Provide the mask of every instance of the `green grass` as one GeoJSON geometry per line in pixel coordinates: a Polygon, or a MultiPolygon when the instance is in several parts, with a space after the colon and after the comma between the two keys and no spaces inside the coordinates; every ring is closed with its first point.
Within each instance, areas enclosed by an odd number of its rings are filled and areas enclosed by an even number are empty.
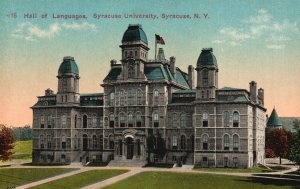
{"type": "Polygon", "coordinates": [[[194,170],[204,171],[219,172],[230,172],[247,173],[258,173],[267,172],[271,172],[273,171],[265,168],[257,167],[253,167],[251,168],[239,168],[241,169],[237,168],[194,168],[194,170]]]}
{"type": "Polygon", "coordinates": [[[9,187],[14,187],[33,182],[39,180],[57,175],[75,170],[77,169],[52,168],[4,168],[0,168],[0,187],[1,189],[5,189],[9,187]]]}
{"type": "Polygon", "coordinates": [[[80,188],[89,185],[118,175],[127,172],[127,170],[93,170],[81,173],[65,178],[57,180],[47,183],[31,188],[34,189],[51,189],[68,188],[72,189],[76,188],[80,188]]]}
{"type": "Polygon", "coordinates": [[[109,186],[105,189],[141,189],[139,188],[148,189],[211,189],[231,189],[235,188],[244,189],[264,189],[266,188],[277,189],[295,188],[299,183],[288,182],[280,180],[253,178],[233,176],[217,175],[210,174],[192,173],[182,173],[160,172],[144,172],[109,186]]]}
{"type": "Polygon", "coordinates": [[[13,156],[12,157],[12,161],[22,161],[31,160],[32,158],[32,140],[29,140],[25,141],[16,141],[14,145],[14,152],[15,152],[13,156]]]}

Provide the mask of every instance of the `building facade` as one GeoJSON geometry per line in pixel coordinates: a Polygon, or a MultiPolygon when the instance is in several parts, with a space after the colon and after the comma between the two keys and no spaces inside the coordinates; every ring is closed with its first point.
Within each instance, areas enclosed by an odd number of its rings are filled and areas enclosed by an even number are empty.
{"type": "Polygon", "coordinates": [[[226,87],[218,89],[218,67],[216,59],[211,48],[203,49],[196,64],[196,70],[193,65],[188,66],[188,74],[176,66],[176,57],[165,58],[163,49],[159,49],[157,59],[153,60],[147,59],[149,50],[147,36],[140,25],[129,25],[123,36],[121,46],[121,61],[111,60],[110,64],[111,68],[102,83],[103,93],[81,94],[79,90],[79,70],[73,57],[64,57],[58,71],[58,89],[56,95],[51,89],[47,89],[44,96],[39,96],[38,101],[33,107],[33,162],[63,163],[96,161],[101,162],[146,162],[147,157],[154,161],[171,163],[180,161],[184,164],[194,164],[204,167],[251,167],[258,163],[264,163],[264,149],[266,118],[266,110],[264,106],[264,92],[261,88],[257,90],[257,82],[251,81],[249,90],[226,87]],[[154,151],[164,150],[163,156],[159,156],[154,151]],[[195,80],[195,69],[197,78],[195,80]]]}

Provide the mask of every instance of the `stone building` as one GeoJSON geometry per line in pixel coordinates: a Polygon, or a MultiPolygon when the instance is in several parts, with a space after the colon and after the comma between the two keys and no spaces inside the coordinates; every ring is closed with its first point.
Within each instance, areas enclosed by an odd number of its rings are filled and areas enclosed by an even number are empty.
{"type": "Polygon", "coordinates": [[[218,64],[211,48],[202,49],[196,65],[196,70],[192,65],[188,66],[188,74],[176,66],[176,58],[165,59],[164,51],[160,47],[156,61],[148,59],[149,50],[147,36],[140,25],[129,25],[122,38],[120,63],[112,59],[110,63],[111,68],[102,83],[103,93],[81,94],[79,90],[79,70],[73,57],[64,57],[58,71],[58,90],[56,94],[50,89],[46,89],[44,96],[39,96],[38,101],[33,107],[33,162],[59,162],[68,163],[75,162],[110,161],[110,165],[119,165],[123,163],[135,165],[144,165],[148,156],[150,139],[154,142],[150,152],[160,149],[166,149],[163,158],[155,153],[149,154],[151,161],[174,163],[180,161],[184,164],[195,164],[205,167],[251,167],[257,163],[264,163],[264,149],[266,117],[266,110],[264,106],[264,89],[257,89],[257,82],[251,81],[249,90],[226,87],[218,88],[218,64]]]}

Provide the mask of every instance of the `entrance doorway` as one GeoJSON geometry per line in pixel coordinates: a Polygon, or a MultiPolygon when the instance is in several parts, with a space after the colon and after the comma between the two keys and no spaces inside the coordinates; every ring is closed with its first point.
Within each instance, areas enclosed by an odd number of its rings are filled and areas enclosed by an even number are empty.
{"type": "Polygon", "coordinates": [[[127,159],[132,159],[133,157],[134,150],[134,146],[133,139],[131,137],[127,137],[129,138],[126,138],[127,154],[127,159]]]}

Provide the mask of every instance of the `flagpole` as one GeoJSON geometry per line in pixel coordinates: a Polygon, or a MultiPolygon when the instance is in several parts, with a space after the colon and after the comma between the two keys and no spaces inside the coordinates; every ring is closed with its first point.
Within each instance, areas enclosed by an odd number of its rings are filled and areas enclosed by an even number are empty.
{"type": "Polygon", "coordinates": [[[155,60],[156,62],[156,58],[157,48],[157,44],[156,35],[155,38],[155,60]]]}

